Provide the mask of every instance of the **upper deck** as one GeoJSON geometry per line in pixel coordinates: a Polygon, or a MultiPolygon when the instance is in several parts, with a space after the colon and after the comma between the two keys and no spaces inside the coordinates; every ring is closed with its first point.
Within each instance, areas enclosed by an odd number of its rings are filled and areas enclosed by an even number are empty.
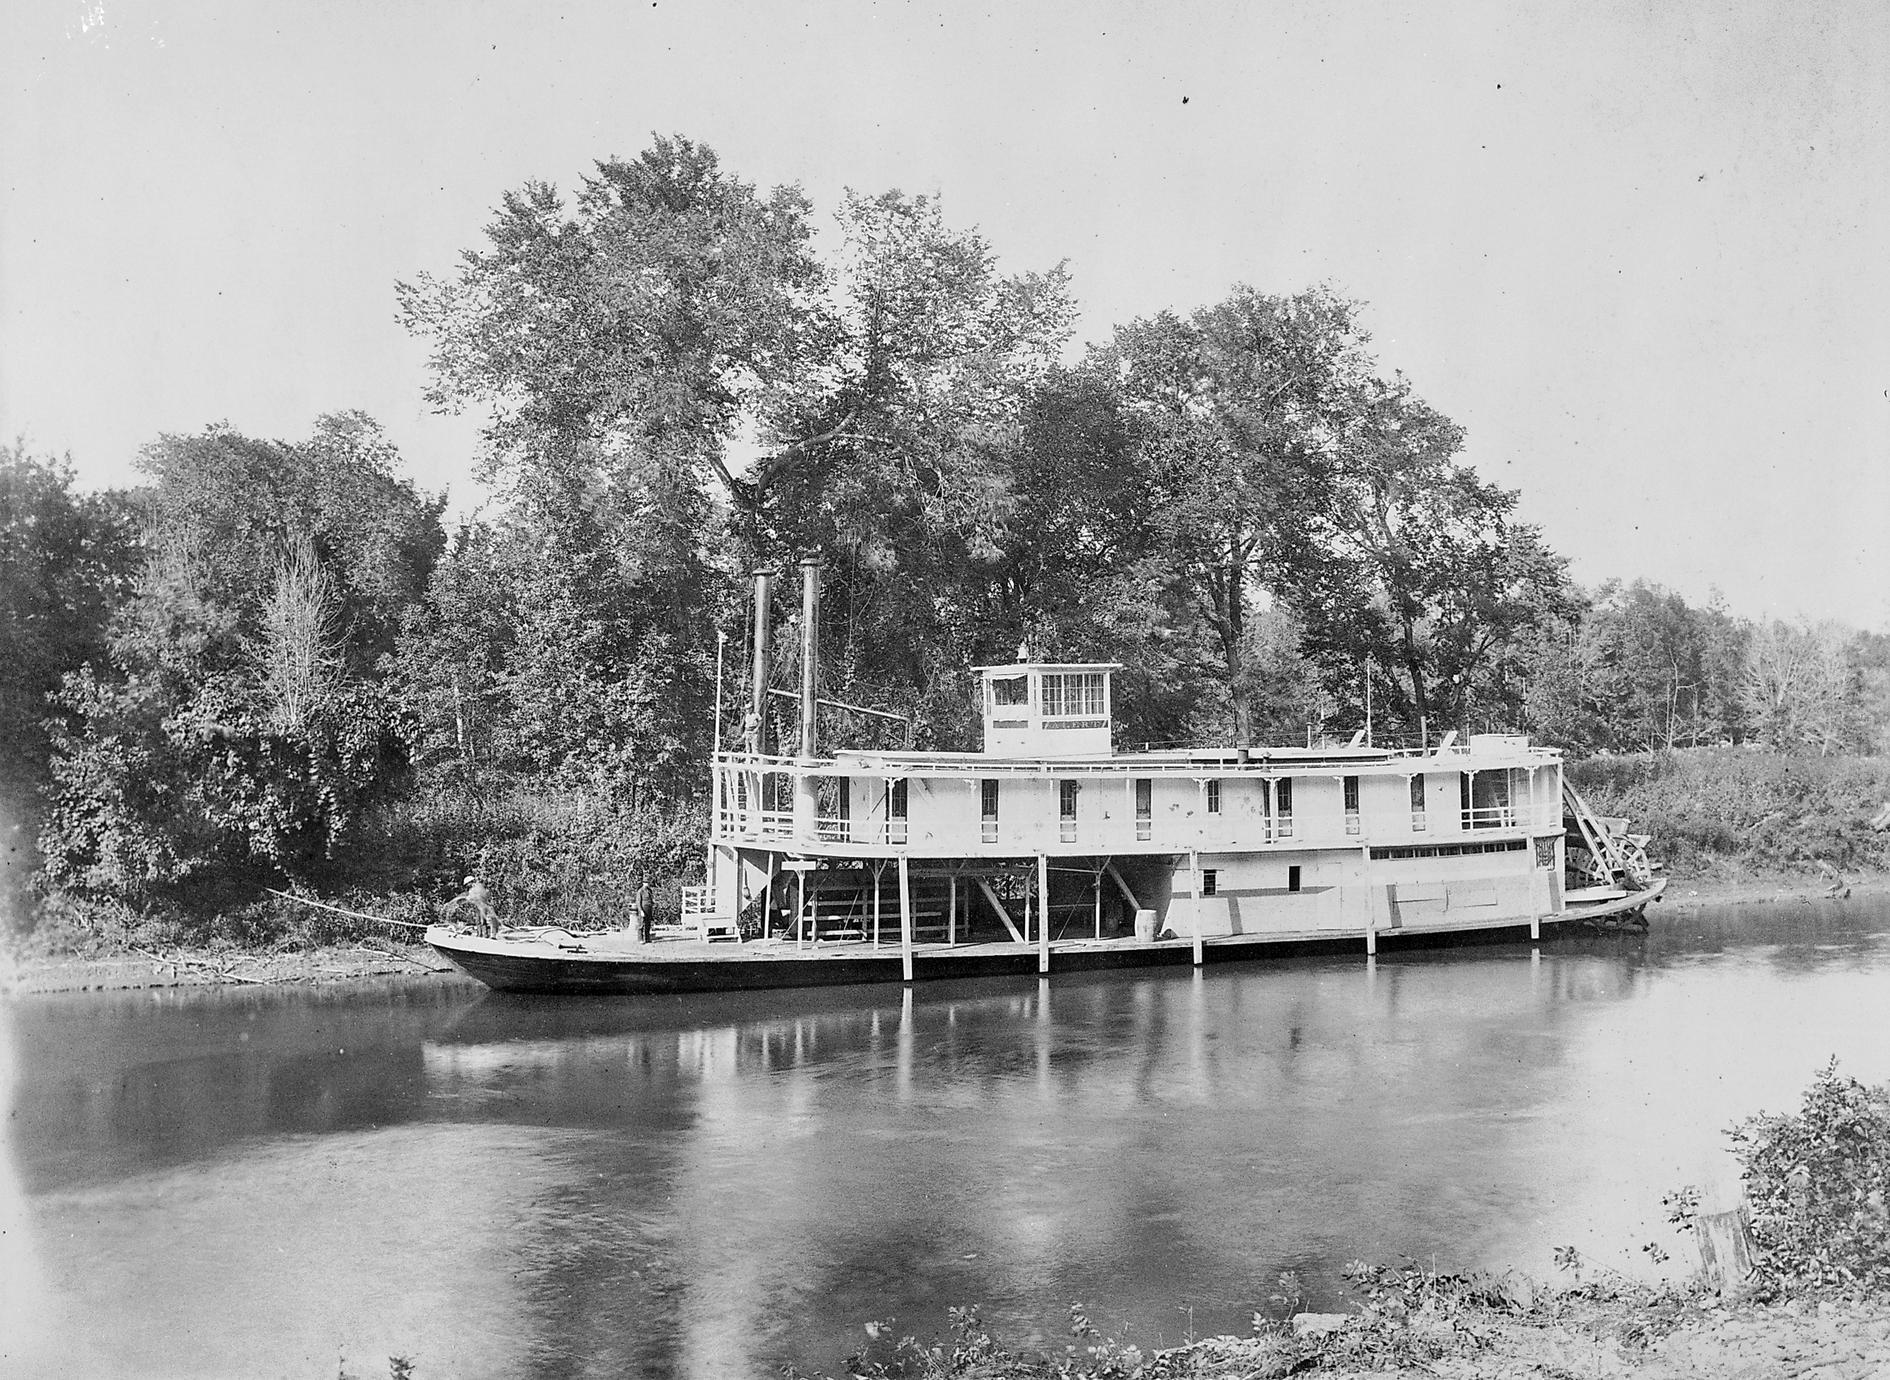
{"type": "Polygon", "coordinates": [[[966,858],[1051,854],[1156,854],[1200,851],[1424,846],[1494,830],[1516,837],[1561,829],[1560,754],[1517,735],[1478,735],[1412,753],[1363,745],[1114,752],[1111,742],[1113,664],[1024,662],[979,669],[984,725],[983,752],[837,751],[830,755],[791,757],[732,752],[717,755],[712,842],[836,858],[884,856],[891,851],[966,858]]]}

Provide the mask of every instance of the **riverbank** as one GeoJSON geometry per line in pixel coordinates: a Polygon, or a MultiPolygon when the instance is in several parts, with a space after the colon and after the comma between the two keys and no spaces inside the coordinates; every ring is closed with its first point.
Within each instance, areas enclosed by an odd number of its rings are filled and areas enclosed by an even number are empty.
{"type": "Polygon", "coordinates": [[[252,951],[196,948],[40,956],[21,958],[0,955],[0,993],[17,995],[115,991],[176,987],[317,985],[345,983],[392,976],[471,982],[425,945],[390,941],[332,945],[303,951],[252,951]]]}
{"type": "MultiPolygon", "coordinates": [[[[1381,1267],[1366,1276],[1400,1281],[1391,1290],[1368,1284],[1356,1309],[1342,1313],[1303,1313],[1258,1324],[1251,1336],[1218,1336],[1145,1353],[1129,1339],[1101,1337],[1074,1308],[1071,1341],[1061,1354],[1010,1353],[980,1328],[974,1311],[955,1314],[953,1337],[922,1342],[900,1337],[892,1324],[870,1326],[867,1346],[845,1366],[843,1374],[903,1376],[913,1380],[1181,1380],[1242,1380],[1305,1374],[1340,1380],[1437,1380],[1801,1380],[1886,1380],[1890,1375],[1890,1297],[1849,1300],[1729,1301],[1708,1290],[1653,1286],[1545,1288],[1515,1274],[1463,1276],[1381,1267]]],[[[829,1373],[789,1370],[793,1380],[833,1380],[829,1373]]]]}
{"type": "Polygon", "coordinates": [[[1381,1327],[1366,1315],[1305,1315],[1319,1335],[1295,1335],[1292,1323],[1271,1337],[1212,1339],[1151,1358],[1147,1374],[1216,1380],[1297,1373],[1355,1380],[1373,1376],[1412,1380],[1539,1380],[1543,1377],[1632,1377],[1636,1380],[1883,1380],[1890,1375],[1890,1299],[1844,1302],[1724,1303],[1716,1294],[1638,1294],[1611,1296],[1575,1291],[1532,1301],[1527,1309],[1485,1308],[1417,1313],[1393,1328],[1381,1327]],[[1373,1362],[1392,1346],[1403,1348],[1410,1360],[1382,1368],[1373,1362]]]}

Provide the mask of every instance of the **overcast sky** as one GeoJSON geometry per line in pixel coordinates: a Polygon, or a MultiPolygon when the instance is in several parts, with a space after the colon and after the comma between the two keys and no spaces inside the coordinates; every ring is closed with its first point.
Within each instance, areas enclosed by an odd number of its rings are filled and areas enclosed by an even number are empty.
{"type": "Polygon", "coordinates": [[[1469,431],[1469,457],[1485,477],[1511,487],[1584,582],[1645,576],[1700,602],[1718,585],[1738,613],[1890,624],[1890,4],[1832,3],[1052,4],[932,7],[855,3],[389,3],[341,0],[35,0],[0,22],[0,434],[70,456],[86,485],[129,483],[141,444],[223,419],[247,433],[300,440],[320,412],[360,407],[384,424],[419,484],[467,504],[476,422],[428,415],[423,348],[394,323],[395,280],[451,271],[505,191],[533,178],[571,188],[597,158],[636,155],[656,130],[706,141],[735,174],[764,186],[799,182],[827,219],[844,188],[941,193],[949,222],[980,228],[1012,269],[1069,261],[1089,340],[1138,315],[1212,302],[1240,280],[1282,294],[1324,280],[1365,303],[1379,358],[1469,431]]]}

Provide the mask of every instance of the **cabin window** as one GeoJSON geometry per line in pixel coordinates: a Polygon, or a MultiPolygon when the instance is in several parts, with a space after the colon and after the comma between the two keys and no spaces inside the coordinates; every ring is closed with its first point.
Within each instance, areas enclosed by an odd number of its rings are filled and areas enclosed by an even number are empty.
{"type": "Polygon", "coordinates": [[[1417,774],[1410,778],[1409,794],[1412,826],[1414,833],[1426,830],[1426,796],[1425,775],[1417,774]]]}
{"type": "Polygon", "coordinates": [[[821,779],[816,789],[818,827],[821,838],[828,841],[848,841],[850,834],[850,779],[846,777],[827,777],[821,779]]]}
{"type": "Polygon", "coordinates": [[[1218,894],[1217,869],[1203,869],[1201,873],[1202,884],[1201,891],[1202,896],[1212,896],[1218,894]]]}
{"type": "Polygon", "coordinates": [[[1277,831],[1278,837],[1287,838],[1293,836],[1293,786],[1292,778],[1280,778],[1276,784],[1276,811],[1277,831]]]}
{"type": "Polygon", "coordinates": [[[1465,828],[1506,828],[1511,822],[1509,780],[1507,770],[1465,774],[1463,792],[1465,828]]]}
{"type": "Polygon", "coordinates": [[[981,782],[981,833],[983,841],[987,843],[997,842],[998,803],[999,797],[999,781],[992,779],[986,779],[981,782]]]}
{"type": "Polygon", "coordinates": [[[1218,814],[1222,812],[1222,803],[1221,782],[1217,780],[1211,780],[1206,783],[1205,795],[1206,801],[1206,811],[1210,814],[1218,814]]]}
{"type": "Polygon", "coordinates": [[[1100,673],[1045,673],[1042,678],[1042,713],[1044,718],[1103,718],[1106,713],[1104,701],[1104,676],[1100,673]]]}
{"type": "Polygon", "coordinates": [[[1135,803],[1136,838],[1139,842],[1152,839],[1152,778],[1136,778],[1134,787],[1135,803]]]}
{"type": "Polygon", "coordinates": [[[1076,817],[1077,813],[1078,782],[1071,780],[1066,780],[1059,783],[1059,816],[1061,841],[1067,843],[1075,842],[1077,837],[1076,817]]]}
{"type": "Polygon", "coordinates": [[[992,697],[992,702],[995,707],[1028,706],[1028,679],[1024,676],[993,678],[990,682],[992,697]]]}
{"type": "Polygon", "coordinates": [[[1287,888],[1289,892],[1296,893],[1301,890],[1301,865],[1289,865],[1288,869],[1287,888]]]}
{"type": "Polygon", "coordinates": [[[1359,776],[1345,776],[1343,780],[1343,803],[1347,836],[1356,836],[1361,832],[1360,811],[1360,795],[1359,776]]]}
{"type": "Polygon", "coordinates": [[[909,793],[907,780],[902,778],[890,783],[888,794],[888,830],[889,842],[897,844],[907,842],[909,793]]]}

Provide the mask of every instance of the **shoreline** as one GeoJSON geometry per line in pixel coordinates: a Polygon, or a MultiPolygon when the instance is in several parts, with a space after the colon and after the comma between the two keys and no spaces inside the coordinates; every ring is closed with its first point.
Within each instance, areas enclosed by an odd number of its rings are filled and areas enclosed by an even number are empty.
{"type": "MultiPolygon", "coordinates": [[[[295,951],[188,948],[163,952],[144,950],[18,957],[0,952],[0,996],[126,991],[161,988],[223,986],[335,985],[393,976],[422,977],[470,984],[474,982],[426,946],[389,939],[295,951]]],[[[1824,878],[1778,874],[1760,877],[1674,876],[1651,918],[1720,906],[1830,901],[1834,899],[1824,878]]],[[[1890,876],[1869,875],[1846,880],[1846,897],[1890,896],[1890,876]]]]}
{"type": "MultiPolygon", "coordinates": [[[[1830,1380],[1876,1380],[1890,1373],[1890,1298],[1743,1300],[1723,1296],[1698,1284],[1667,1290],[1612,1290],[1589,1285],[1546,1287],[1511,1274],[1486,1279],[1510,1299],[1500,1303],[1432,1297],[1414,1309],[1297,1315],[1263,1335],[1211,1338],[1150,1354],[1168,1363],[1155,1371],[1217,1380],[1303,1373],[1339,1380],[1431,1380],[1541,1380],[1545,1376],[1638,1377],[1642,1380],[1787,1380],[1787,1376],[1830,1380]]],[[[1026,1364],[988,1372],[996,1376],[1044,1374],[1026,1364]]],[[[1116,1374],[1078,1370],[1077,1375],[1116,1374]]]]}
{"type": "Polygon", "coordinates": [[[476,985],[424,944],[407,946],[391,940],[383,944],[360,943],[289,952],[189,949],[162,952],[141,950],[88,956],[75,954],[28,958],[0,957],[0,997],[81,993],[101,993],[170,988],[314,986],[334,986],[396,976],[476,985]]]}

